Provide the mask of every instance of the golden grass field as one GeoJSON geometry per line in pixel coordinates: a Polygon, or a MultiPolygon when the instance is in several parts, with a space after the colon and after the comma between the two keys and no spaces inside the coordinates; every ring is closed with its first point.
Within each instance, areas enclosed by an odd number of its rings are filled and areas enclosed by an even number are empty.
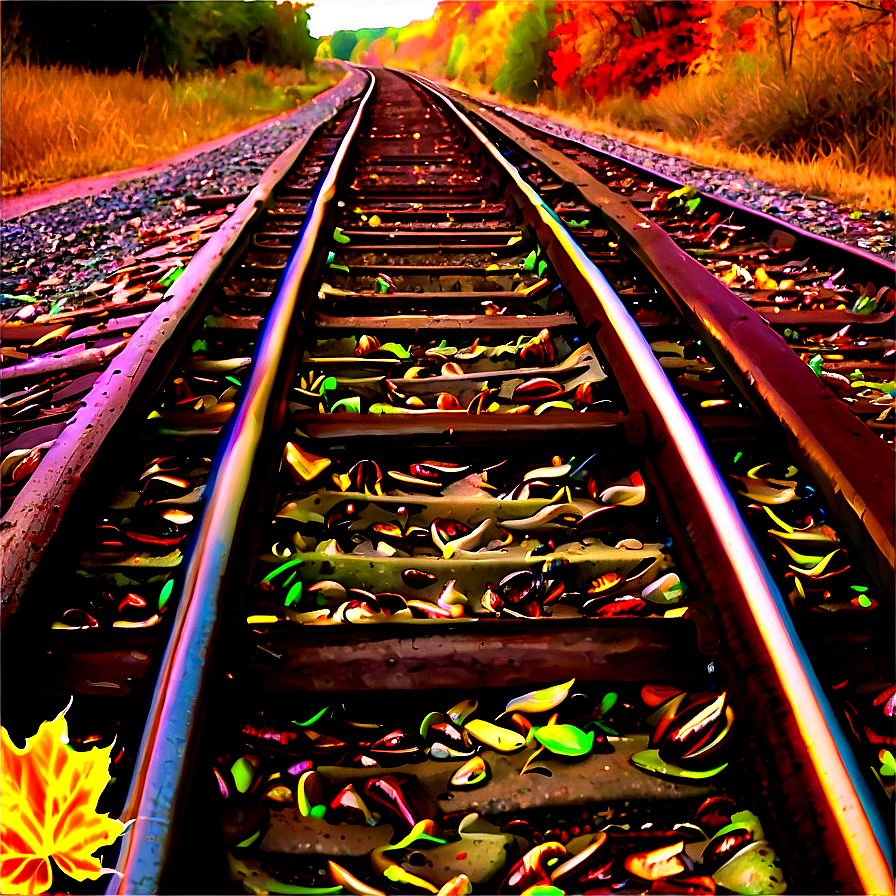
{"type": "Polygon", "coordinates": [[[133,73],[93,73],[64,66],[44,67],[14,63],[4,68],[0,81],[1,187],[4,196],[73,179],[147,164],[203,142],[240,130],[267,118],[292,109],[336,83],[343,73],[320,70],[313,72],[309,84],[298,70],[253,68],[220,77],[212,73],[183,76],[170,80],[133,73]]]}

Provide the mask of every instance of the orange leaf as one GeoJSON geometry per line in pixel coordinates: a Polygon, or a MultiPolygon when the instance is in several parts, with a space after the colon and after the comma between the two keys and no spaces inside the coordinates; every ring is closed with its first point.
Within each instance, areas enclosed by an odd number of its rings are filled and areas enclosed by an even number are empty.
{"type": "Polygon", "coordinates": [[[91,854],[101,847],[114,842],[127,826],[118,820],[96,812],[97,801],[110,780],[108,769],[112,746],[79,752],[68,747],[67,727],[64,710],[54,720],[42,723],[36,735],[21,750],[12,742],[5,728],[0,728],[0,874],[0,890],[5,893],[38,894],[50,889],[52,877],[51,857],[63,872],[78,881],[98,878],[104,873],[99,860],[91,854]]]}

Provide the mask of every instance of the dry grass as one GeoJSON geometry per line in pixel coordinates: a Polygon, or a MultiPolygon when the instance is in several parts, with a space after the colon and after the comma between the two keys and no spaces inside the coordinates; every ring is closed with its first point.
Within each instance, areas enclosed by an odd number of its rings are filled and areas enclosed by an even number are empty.
{"type": "Polygon", "coordinates": [[[138,73],[97,74],[60,66],[51,68],[13,64],[5,68],[0,83],[0,117],[2,176],[0,184],[5,195],[59,182],[147,164],[197,144],[242,129],[304,103],[336,82],[342,74],[320,71],[312,84],[297,83],[305,80],[303,73],[292,70],[264,70],[257,68],[220,78],[208,73],[176,79],[148,78],[138,73]]]}
{"type": "MultiPolygon", "coordinates": [[[[838,48],[832,61],[832,48],[819,45],[800,57],[785,77],[770,58],[742,57],[725,72],[681,78],[665,86],[659,94],[642,101],[631,95],[606,99],[597,105],[588,97],[572,98],[556,89],[535,106],[519,106],[582,130],[603,133],[640,146],[688,158],[701,165],[739,170],[783,188],[792,189],[864,208],[894,209],[894,113],[892,65],[888,47],[838,48]]],[[[459,88],[489,100],[495,98],[459,84],[459,88]]],[[[502,98],[504,105],[516,105],[502,98]]]]}
{"type": "Polygon", "coordinates": [[[893,176],[886,176],[860,171],[840,152],[835,149],[826,154],[809,154],[807,158],[791,160],[773,154],[730,148],[717,137],[696,141],[671,137],[667,133],[635,130],[617,125],[605,116],[593,117],[580,114],[559,112],[544,105],[533,107],[522,107],[582,130],[606,134],[632,144],[669,154],[687,158],[700,165],[740,171],[779,187],[827,198],[833,201],[868,209],[893,209],[896,196],[893,176]]]}

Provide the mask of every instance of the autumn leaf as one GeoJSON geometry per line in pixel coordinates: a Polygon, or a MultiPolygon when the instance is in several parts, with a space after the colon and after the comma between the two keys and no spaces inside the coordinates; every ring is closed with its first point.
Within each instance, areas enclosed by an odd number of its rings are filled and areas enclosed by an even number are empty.
{"type": "Polygon", "coordinates": [[[115,841],[127,827],[121,821],[96,812],[97,801],[110,780],[108,769],[112,746],[80,752],[68,747],[67,726],[64,709],[54,720],[42,723],[34,737],[27,739],[24,749],[19,749],[11,740],[5,728],[0,728],[0,771],[2,778],[0,796],[0,889],[3,893],[38,894],[49,890],[52,880],[50,857],[63,872],[78,881],[97,878],[107,872],[93,853],[99,848],[115,841]]]}

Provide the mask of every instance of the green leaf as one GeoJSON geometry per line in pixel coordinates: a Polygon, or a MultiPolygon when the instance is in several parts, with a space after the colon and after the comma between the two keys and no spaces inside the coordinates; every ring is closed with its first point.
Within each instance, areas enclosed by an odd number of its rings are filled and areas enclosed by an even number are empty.
{"type": "Polygon", "coordinates": [[[526,257],[523,261],[521,265],[523,270],[532,271],[535,269],[536,261],[536,251],[532,250],[526,257]]]}
{"type": "Polygon", "coordinates": [[[854,210],[849,216],[851,220],[858,220],[862,218],[862,212],[859,210],[854,210]]]}
{"type": "Polygon", "coordinates": [[[631,756],[630,760],[635,766],[644,770],[673,777],[689,779],[705,779],[715,776],[727,768],[728,763],[712,769],[700,771],[688,770],[664,761],[660,758],[657,750],[649,749],[637,752],[631,756]]]}
{"type": "Polygon", "coordinates": [[[544,273],[547,268],[547,264],[544,260],[538,261],[538,268],[537,272],[539,277],[543,276],[544,273]]]}
{"type": "Polygon", "coordinates": [[[543,413],[552,409],[558,409],[575,410],[569,402],[557,400],[552,401],[548,401],[540,405],[534,412],[534,416],[539,416],[543,413]]]}
{"type": "Polygon", "coordinates": [[[235,845],[239,848],[244,848],[249,846],[257,840],[261,836],[262,832],[260,829],[246,839],[235,845]]]}
{"type": "Polygon", "coordinates": [[[347,274],[351,273],[347,266],[339,264],[331,264],[330,267],[331,269],[343,271],[347,274]]]}
{"type": "Polygon", "coordinates": [[[329,710],[330,706],[325,706],[305,722],[301,722],[293,721],[294,724],[300,727],[308,727],[316,722],[329,710]]]}
{"type": "Polygon", "coordinates": [[[673,191],[668,194],[668,199],[678,199],[685,200],[693,198],[697,195],[697,191],[692,185],[685,185],[677,190],[673,191]]]}
{"type": "Polygon", "coordinates": [[[859,379],[851,381],[851,387],[857,389],[868,389],[885,393],[891,393],[896,386],[896,381],[887,381],[878,383],[859,379]]]}
{"type": "Polygon", "coordinates": [[[255,777],[256,769],[252,764],[247,757],[243,756],[236,760],[231,767],[231,771],[236,789],[241,793],[246,793],[249,789],[255,777]]]}
{"type": "Polygon", "coordinates": [[[174,584],[174,579],[169,579],[163,586],[160,593],[158,603],[158,608],[160,612],[163,611],[169,600],[173,590],[174,584]]]}
{"type": "Polygon", "coordinates": [[[193,342],[191,349],[192,353],[207,352],[209,349],[208,341],[199,339],[193,342]]]}
{"type": "Polygon", "coordinates": [[[409,833],[398,842],[383,849],[383,852],[391,850],[404,849],[416,842],[423,841],[431,842],[440,845],[445,845],[448,841],[429,832],[432,828],[433,822],[429,820],[423,820],[416,823],[409,833]]]}
{"type": "Polygon", "coordinates": [[[179,279],[186,270],[182,265],[170,271],[163,277],[157,281],[162,287],[169,287],[179,279]]]}
{"type": "Polygon", "coordinates": [[[284,604],[285,607],[288,607],[299,602],[301,599],[303,591],[303,582],[300,580],[291,587],[287,593],[284,604]]]}
{"type": "Polygon", "coordinates": [[[815,355],[807,362],[807,366],[818,376],[820,377],[823,369],[823,358],[819,355],[815,355]]]}
{"type": "Polygon", "coordinates": [[[699,206],[701,201],[700,197],[696,197],[689,200],[685,203],[689,214],[693,214],[699,206]]]}
{"type": "Polygon", "coordinates": [[[613,736],[618,736],[618,732],[607,724],[600,720],[593,720],[584,724],[583,730],[588,731],[602,732],[601,737],[604,733],[613,736]]]}
{"type": "Polygon", "coordinates": [[[768,843],[754,842],[742,850],[713,873],[713,880],[727,891],[748,896],[777,896],[786,892],[787,886],[775,852],[768,843]]]}
{"type": "Polygon", "coordinates": [[[737,830],[746,830],[752,833],[754,840],[761,840],[765,839],[765,834],[759,819],[754,813],[749,810],[742,810],[731,815],[731,822],[716,832],[714,838],[737,830]]]}
{"type": "Polygon", "coordinates": [[[857,314],[871,314],[877,311],[878,307],[878,301],[875,297],[869,296],[863,296],[858,299],[852,307],[851,312],[857,314]]]}
{"type": "Polygon", "coordinates": [[[344,234],[341,228],[336,227],[333,234],[333,238],[335,242],[342,244],[346,244],[350,243],[350,238],[344,234]]]}
{"type": "Polygon", "coordinates": [[[896,760],[890,750],[882,749],[879,753],[878,757],[882,764],[879,773],[882,777],[888,777],[896,775],[896,760]]]}
{"type": "Polygon", "coordinates": [[[385,351],[390,352],[400,359],[405,360],[410,359],[411,355],[409,351],[401,345],[393,342],[389,342],[381,345],[378,351],[385,351]]]}
{"type": "Polygon", "coordinates": [[[384,403],[375,403],[370,406],[369,411],[370,414],[384,415],[397,414],[404,414],[409,412],[408,409],[402,408],[384,403]]]}
{"type": "Polygon", "coordinates": [[[534,735],[535,739],[553,753],[568,756],[578,756],[585,755],[590,752],[593,746],[595,735],[594,731],[586,732],[571,724],[563,724],[561,725],[550,725],[534,729],[534,735]]]}
{"type": "Polygon", "coordinates": [[[272,583],[274,579],[282,573],[290,569],[293,569],[303,564],[305,560],[298,558],[294,558],[287,561],[276,568],[261,580],[261,584],[268,584],[272,583]]]}
{"type": "Polygon", "coordinates": [[[602,698],[600,709],[601,716],[606,715],[616,703],[618,699],[618,695],[613,692],[609,692],[602,698]]]}

